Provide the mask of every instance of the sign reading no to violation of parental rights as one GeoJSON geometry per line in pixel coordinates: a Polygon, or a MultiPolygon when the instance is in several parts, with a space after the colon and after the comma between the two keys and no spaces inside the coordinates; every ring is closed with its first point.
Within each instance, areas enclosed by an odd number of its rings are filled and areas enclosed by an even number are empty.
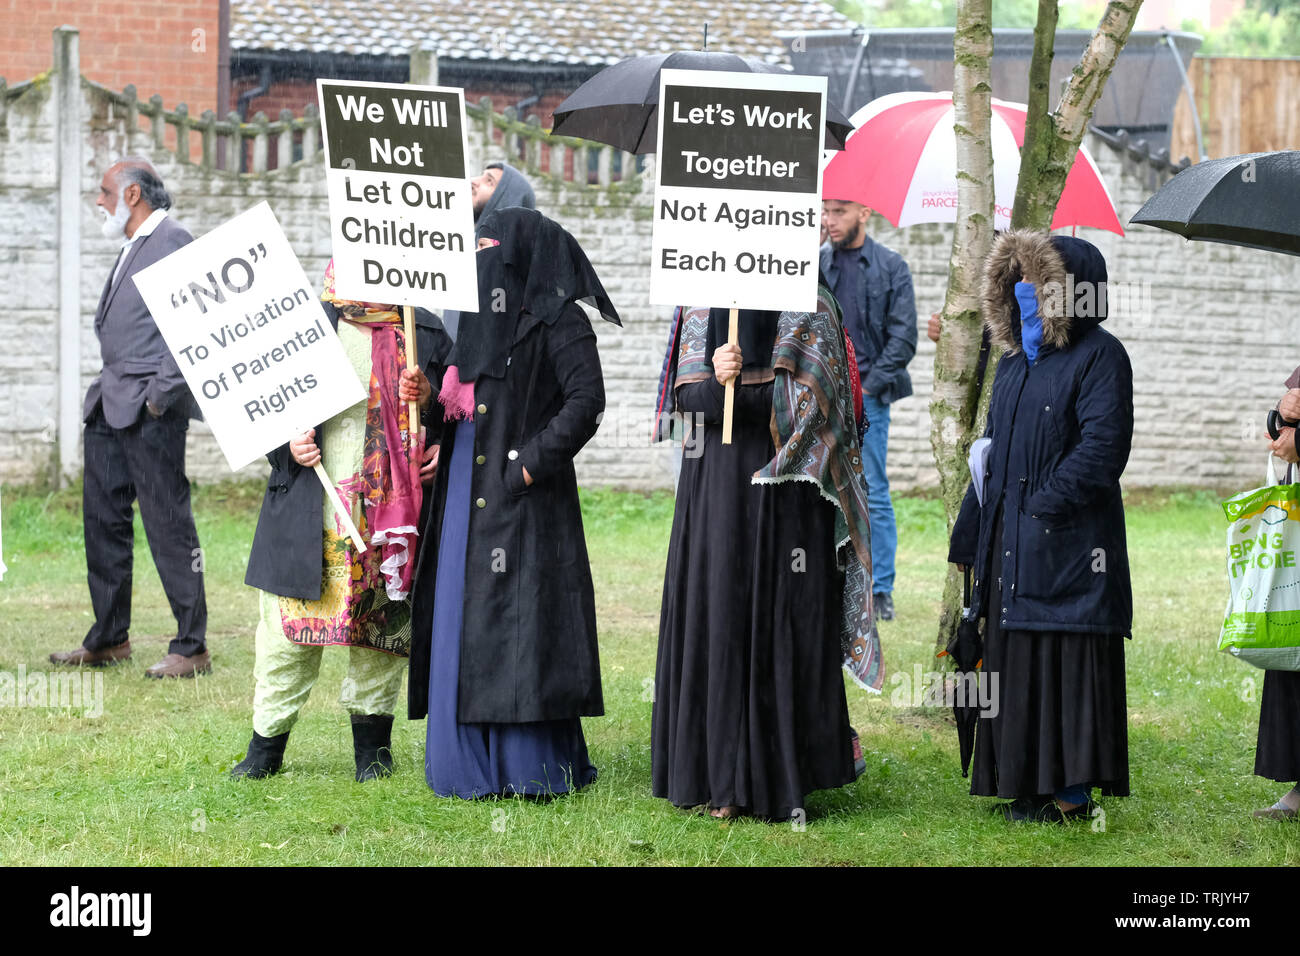
{"type": "Polygon", "coordinates": [[[135,282],[232,469],[238,469],[367,397],[341,346],[321,303],[268,204],[264,201],[135,275],[135,282]]]}
{"type": "Polygon", "coordinates": [[[665,70],[661,72],[656,190],[652,242],[651,302],[662,306],[696,302],[721,308],[815,310],[817,294],[821,177],[827,78],[797,75],[665,70]]]}
{"type": "Polygon", "coordinates": [[[474,230],[470,187],[466,174],[465,122],[463,89],[317,80],[325,148],[336,295],[352,300],[474,312],[478,310],[474,230]]]}

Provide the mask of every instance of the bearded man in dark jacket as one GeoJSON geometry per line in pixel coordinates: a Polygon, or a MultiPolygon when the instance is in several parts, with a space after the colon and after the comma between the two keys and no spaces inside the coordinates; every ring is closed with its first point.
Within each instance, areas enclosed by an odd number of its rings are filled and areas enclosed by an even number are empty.
{"type": "Polygon", "coordinates": [[[1123,641],[1131,636],[1132,600],[1120,479],[1129,457],[1133,422],[1131,365],[1122,343],[1099,326],[1106,319],[1106,264],[1099,250],[1085,240],[1017,231],[998,237],[984,274],[984,320],[992,341],[1007,349],[998,366],[985,434],[990,441],[980,479],[985,484],[982,507],[972,483],[954,528],[948,560],[974,569],[973,609],[987,618],[981,680],[988,682],[993,701],[977,722],[971,793],[1011,799],[1000,809],[1009,820],[1064,820],[1091,814],[1091,790],[1098,786],[1104,795],[1127,796],[1129,789],[1123,641]]]}

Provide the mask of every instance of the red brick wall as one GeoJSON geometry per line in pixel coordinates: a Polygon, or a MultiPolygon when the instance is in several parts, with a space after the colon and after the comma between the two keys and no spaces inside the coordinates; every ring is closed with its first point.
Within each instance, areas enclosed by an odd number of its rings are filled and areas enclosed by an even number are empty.
{"type": "Polygon", "coordinates": [[[159,93],[169,110],[184,101],[192,117],[201,115],[204,110],[217,108],[219,33],[219,0],[0,0],[0,35],[5,38],[0,60],[0,73],[13,86],[51,68],[53,45],[52,31],[63,24],[79,29],[82,74],[116,91],[134,83],[142,100],[159,93]]]}

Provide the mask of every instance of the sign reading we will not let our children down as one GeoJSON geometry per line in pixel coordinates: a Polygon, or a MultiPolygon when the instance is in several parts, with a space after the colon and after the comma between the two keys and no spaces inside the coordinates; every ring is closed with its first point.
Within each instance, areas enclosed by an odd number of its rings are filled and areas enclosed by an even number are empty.
{"type": "Polygon", "coordinates": [[[743,309],[812,311],[817,301],[822,154],[826,108],[826,78],[801,75],[662,70],[660,92],[657,171],[652,243],[651,302],[660,305],[700,304],[743,309]]]}
{"type": "Polygon", "coordinates": [[[237,470],[364,399],[367,394],[350,363],[314,290],[269,205],[264,201],[135,275],[134,280],[232,470],[237,470]]]}
{"type": "Polygon", "coordinates": [[[336,294],[350,300],[476,312],[478,308],[474,228],[470,185],[467,177],[463,89],[318,79],[318,87],[326,162],[336,294]]]}

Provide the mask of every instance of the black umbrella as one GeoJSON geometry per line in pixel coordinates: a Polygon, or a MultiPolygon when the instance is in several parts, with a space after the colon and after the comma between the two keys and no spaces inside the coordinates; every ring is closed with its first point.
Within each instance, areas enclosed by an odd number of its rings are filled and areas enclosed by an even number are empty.
{"type": "Polygon", "coordinates": [[[970,580],[971,572],[968,567],[964,573],[963,588],[963,614],[955,632],[944,651],[953,661],[959,683],[953,709],[957,726],[963,778],[967,776],[972,755],[975,730],[980,706],[977,694],[969,681],[961,680],[965,674],[976,675],[983,656],[983,642],[977,619],[970,614],[970,580]]]}
{"type": "Polygon", "coordinates": [[[1152,196],[1129,222],[1133,224],[1145,224],[1175,232],[1185,238],[1219,242],[1300,256],[1300,150],[1248,154],[1203,162],[1181,171],[1152,196]]]}
{"type": "MultiPolygon", "coordinates": [[[[657,116],[661,69],[676,69],[764,73],[786,73],[781,67],[730,53],[683,51],[667,54],[653,54],[629,58],[606,68],[584,83],[556,109],[552,132],[604,143],[634,154],[656,152],[658,121],[657,116]]],[[[845,140],[854,126],[828,99],[825,123],[825,148],[843,149],[845,140]]]]}

